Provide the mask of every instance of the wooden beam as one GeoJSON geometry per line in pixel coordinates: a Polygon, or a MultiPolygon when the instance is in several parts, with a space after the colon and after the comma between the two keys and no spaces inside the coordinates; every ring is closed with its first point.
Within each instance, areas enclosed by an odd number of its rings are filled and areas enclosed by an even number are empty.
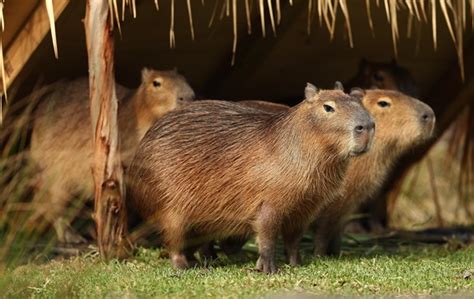
{"type": "Polygon", "coordinates": [[[117,120],[118,112],[118,103],[116,95],[114,73],[114,40],[110,22],[108,1],[102,0],[87,0],[86,7],[85,27],[89,69],[90,103],[94,153],[93,157],[93,173],[95,185],[95,201],[94,218],[96,225],[98,246],[101,256],[105,259],[124,256],[127,252],[127,243],[126,239],[127,229],[125,198],[125,191],[123,181],[123,172],[119,148],[119,136],[117,120]]]}
{"type": "MultiPolygon", "coordinates": [[[[41,1],[35,9],[26,23],[19,31],[19,34],[14,39],[6,51],[4,57],[6,88],[8,88],[18,75],[31,56],[43,40],[50,30],[50,25],[46,7],[45,1],[41,1]]],[[[54,0],[54,15],[56,20],[60,16],[70,2],[70,0],[54,0]]]]}

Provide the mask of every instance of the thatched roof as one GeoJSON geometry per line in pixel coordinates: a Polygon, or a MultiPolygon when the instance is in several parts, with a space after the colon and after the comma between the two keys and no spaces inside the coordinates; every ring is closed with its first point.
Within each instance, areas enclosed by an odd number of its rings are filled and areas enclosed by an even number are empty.
{"type": "MultiPolygon", "coordinates": [[[[337,79],[345,80],[353,74],[361,57],[386,61],[396,56],[401,64],[412,70],[425,95],[442,75],[457,60],[462,62],[464,42],[472,37],[471,23],[474,1],[363,0],[288,0],[216,0],[188,1],[117,0],[109,1],[116,30],[119,18],[121,35],[117,29],[116,61],[118,82],[136,86],[140,67],[145,66],[164,68],[178,66],[190,80],[196,90],[210,95],[231,98],[252,97],[283,98],[294,96],[304,82],[311,81],[327,86],[337,79]],[[229,67],[233,60],[234,68],[229,67]]],[[[5,29],[2,36],[5,53],[7,85],[11,86],[19,73],[20,80],[35,78],[42,73],[47,81],[87,73],[86,55],[82,20],[85,4],[81,1],[45,1],[24,0],[5,2],[3,10],[5,29]],[[22,32],[28,31],[28,22],[36,11],[49,18],[48,27],[54,17],[59,17],[56,23],[57,37],[47,38],[37,46],[25,65],[8,65],[15,43],[22,32]],[[51,41],[56,41],[60,58],[56,61],[51,41]],[[65,5],[58,11],[57,7],[46,9],[44,4],[65,5]],[[11,70],[20,68],[21,72],[11,75],[11,70]]]]}

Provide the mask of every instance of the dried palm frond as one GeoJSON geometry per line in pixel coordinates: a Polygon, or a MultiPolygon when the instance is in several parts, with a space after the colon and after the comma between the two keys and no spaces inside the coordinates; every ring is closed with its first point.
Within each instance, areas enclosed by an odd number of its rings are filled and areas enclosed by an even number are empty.
{"type": "Polygon", "coordinates": [[[55,22],[54,10],[53,5],[53,1],[51,0],[45,0],[49,20],[50,24],[50,28],[52,40],[54,51],[55,57],[58,58],[58,51],[56,35],[55,22]]]}
{"type": "Polygon", "coordinates": [[[234,38],[233,43],[232,56],[231,65],[234,65],[236,52],[237,44],[238,33],[237,30],[237,0],[232,0],[232,3],[233,31],[234,38]]]}
{"type": "Polygon", "coordinates": [[[175,40],[174,23],[174,4],[175,4],[174,0],[171,0],[171,21],[170,27],[169,38],[170,48],[175,48],[175,40]]]}
{"type": "Polygon", "coordinates": [[[194,33],[194,29],[192,13],[191,0],[187,0],[187,2],[188,16],[190,25],[191,35],[192,40],[194,40],[195,36],[194,33]]]}

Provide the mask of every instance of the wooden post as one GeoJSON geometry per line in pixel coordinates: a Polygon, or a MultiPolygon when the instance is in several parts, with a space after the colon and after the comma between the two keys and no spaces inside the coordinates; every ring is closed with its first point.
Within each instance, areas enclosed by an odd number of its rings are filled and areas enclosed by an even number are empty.
{"type": "Polygon", "coordinates": [[[86,7],[85,27],[89,67],[89,77],[91,120],[92,121],[94,154],[93,163],[93,174],[95,185],[95,204],[94,219],[96,223],[98,246],[102,257],[106,259],[123,256],[127,250],[126,234],[127,230],[125,202],[125,191],[123,183],[123,172],[119,148],[119,135],[117,121],[118,104],[115,90],[114,69],[114,43],[112,30],[110,26],[108,0],[87,0],[86,7]]]}

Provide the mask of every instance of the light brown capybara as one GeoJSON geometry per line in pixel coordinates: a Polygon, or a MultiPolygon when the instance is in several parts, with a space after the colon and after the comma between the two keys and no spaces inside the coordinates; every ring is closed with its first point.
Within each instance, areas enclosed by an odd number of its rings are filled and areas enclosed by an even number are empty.
{"type": "MultiPolygon", "coordinates": [[[[89,104],[89,87],[87,78],[83,78],[55,86],[56,90],[43,99],[34,115],[31,143],[31,158],[38,171],[38,188],[34,201],[38,206],[37,211],[32,220],[42,216],[52,223],[59,241],[63,243],[75,243],[82,242],[83,238],[72,229],[70,225],[71,219],[64,215],[67,205],[75,195],[80,195],[85,198],[93,198],[93,179],[91,174],[92,152],[92,133],[89,104]]],[[[184,77],[179,74],[174,70],[168,71],[158,71],[145,68],[142,72],[142,81],[140,86],[134,91],[117,84],[116,93],[119,100],[118,123],[119,124],[121,157],[124,165],[128,166],[141,139],[154,121],[184,102],[194,99],[194,93],[184,77]]]]}
{"type": "Polygon", "coordinates": [[[204,101],[192,103],[181,109],[170,112],[153,125],[142,140],[129,170],[129,206],[159,232],[168,251],[174,267],[182,269],[189,266],[185,251],[186,247],[198,245],[214,239],[220,239],[236,235],[257,235],[260,256],[256,268],[266,273],[275,273],[275,244],[278,233],[282,231],[290,264],[294,265],[300,262],[298,246],[300,239],[318,210],[340,190],[339,186],[350,159],[369,150],[374,132],[374,125],[370,116],[360,103],[359,94],[348,95],[341,91],[325,90],[319,91],[309,83],[305,90],[305,100],[296,106],[281,113],[265,113],[261,110],[230,102],[218,101],[204,101]]]}
{"type": "Polygon", "coordinates": [[[377,129],[375,134],[374,143],[370,152],[366,155],[355,158],[350,161],[348,170],[344,178],[344,192],[329,205],[320,212],[313,226],[314,235],[315,255],[339,254],[344,219],[359,206],[379,191],[392,165],[401,154],[428,140],[432,136],[435,123],[435,116],[433,111],[429,106],[418,100],[397,91],[381,90],[367,90],[362,102],[364,106],[371,114],[375,121],[377,129]]]}

